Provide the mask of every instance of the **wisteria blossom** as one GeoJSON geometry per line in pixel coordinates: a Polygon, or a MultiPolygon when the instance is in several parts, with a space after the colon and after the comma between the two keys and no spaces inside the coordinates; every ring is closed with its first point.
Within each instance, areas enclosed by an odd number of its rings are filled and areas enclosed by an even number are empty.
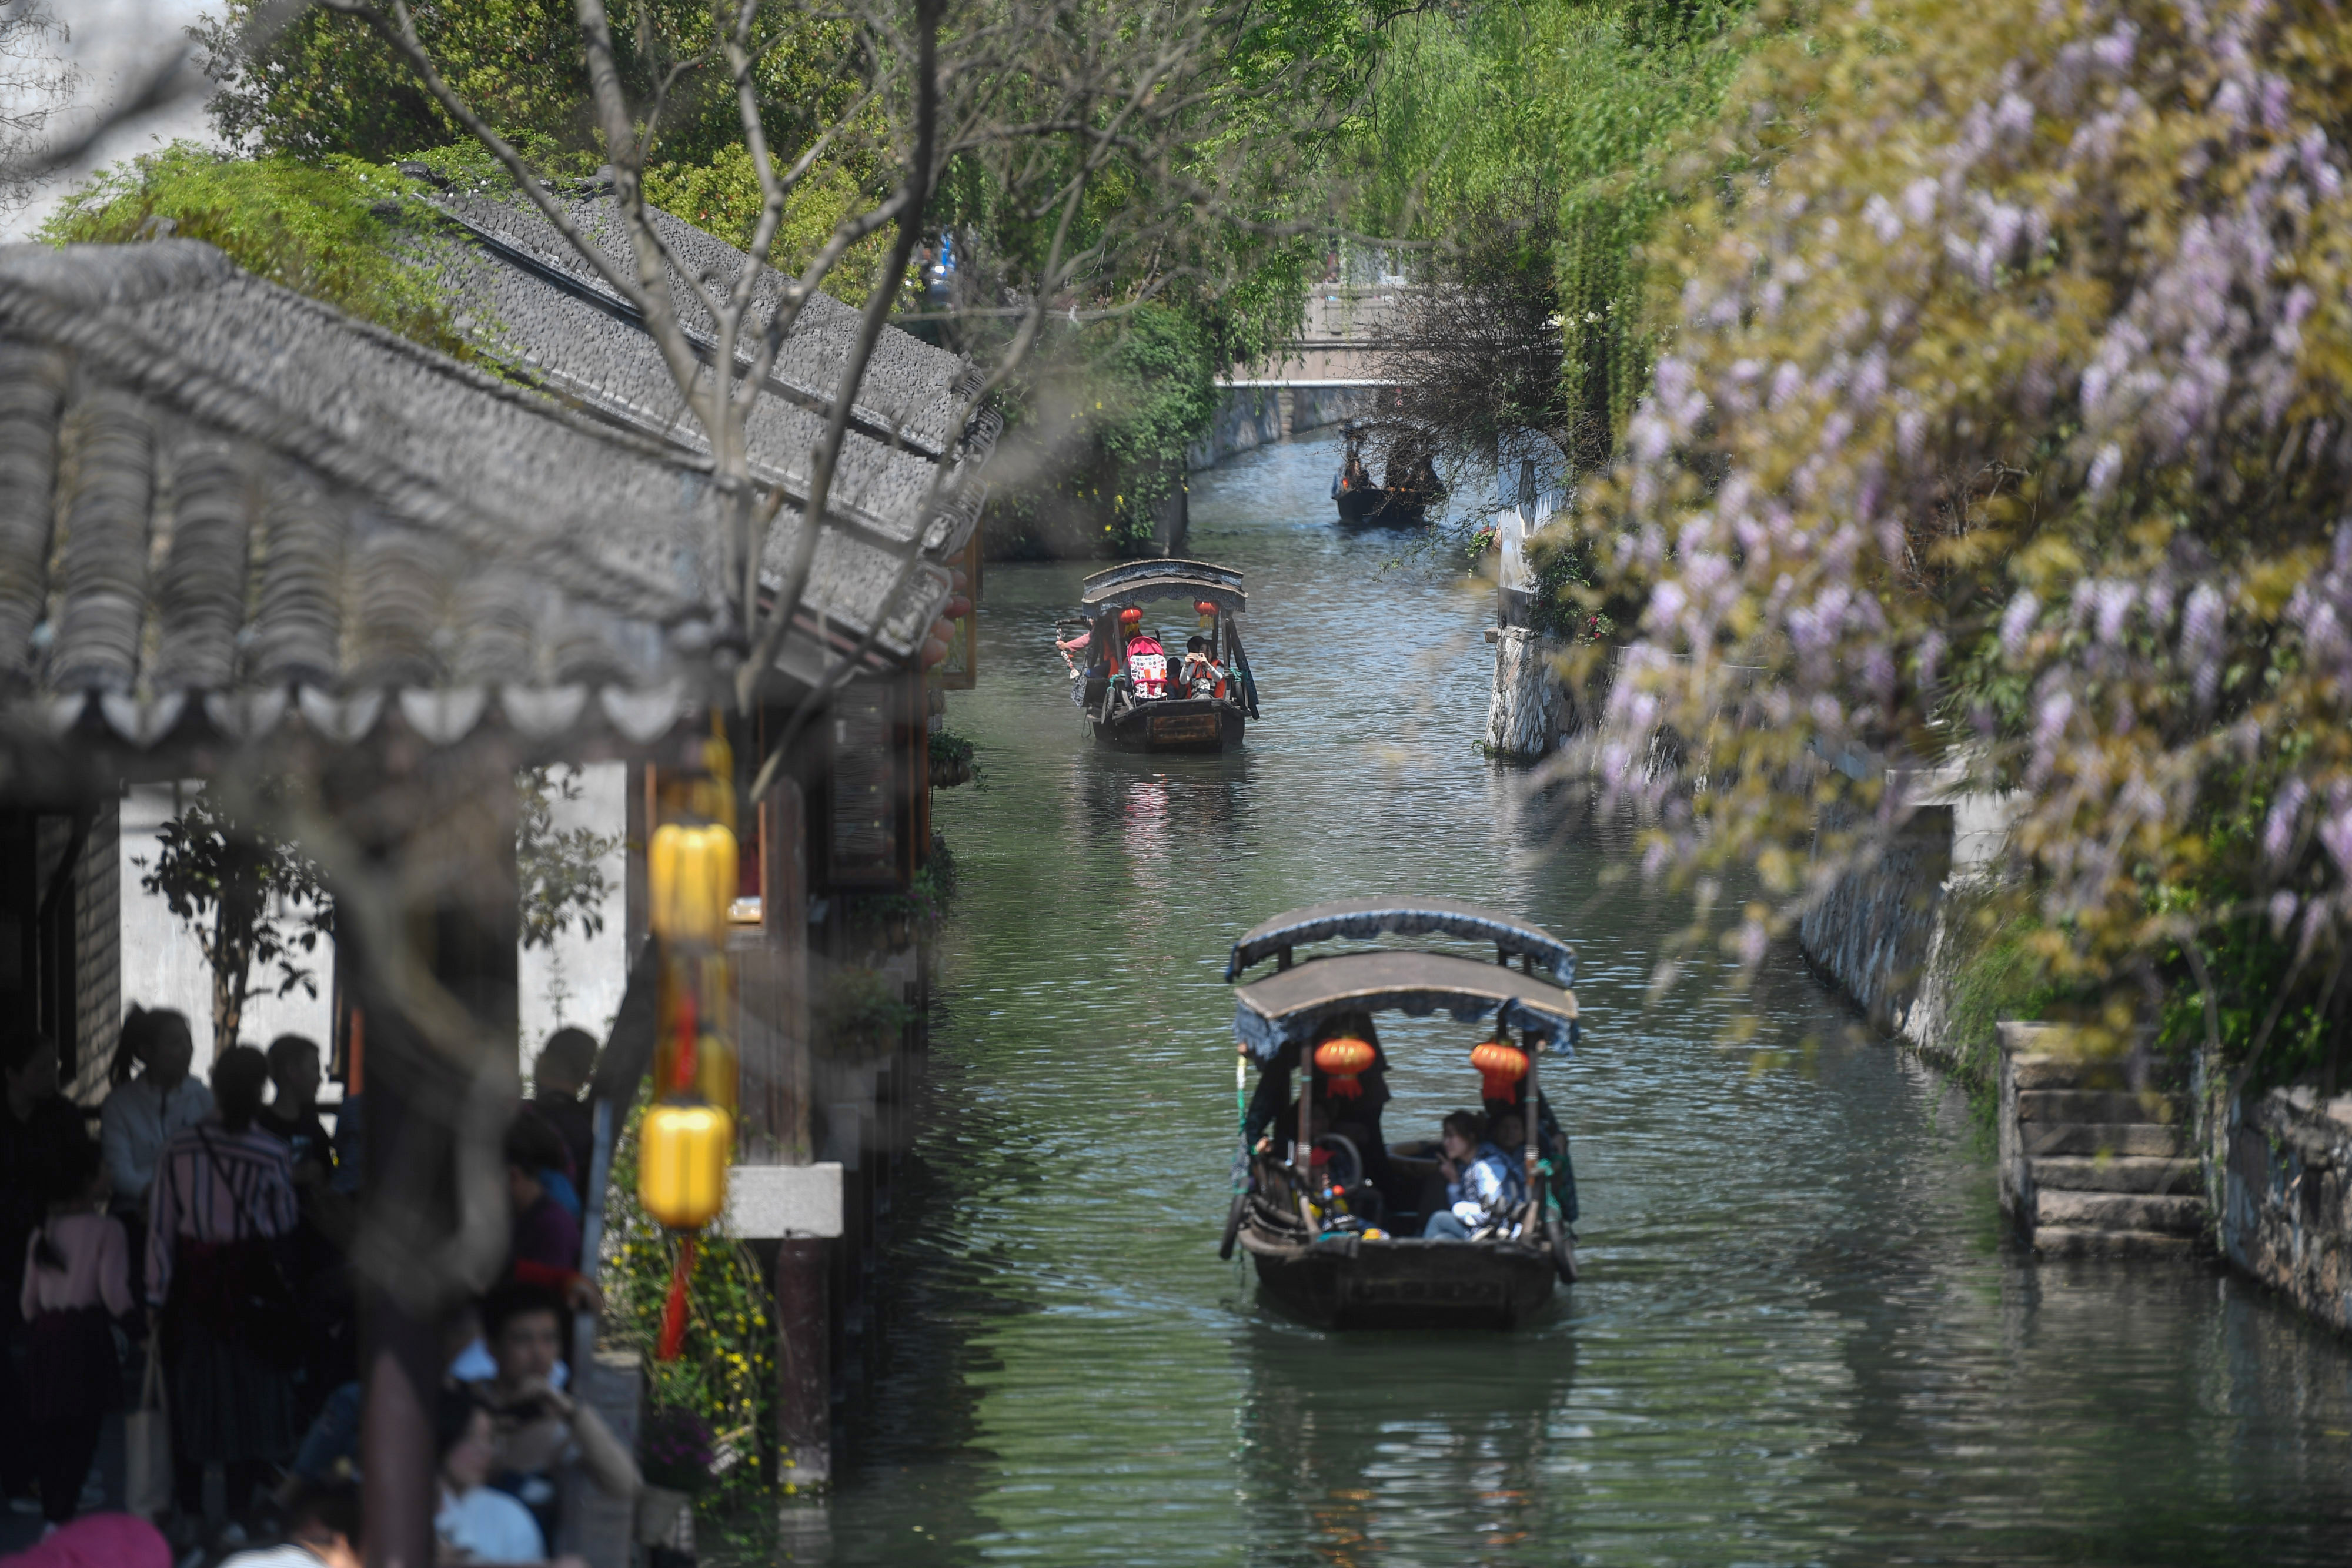
{"type": "MultiPolygon", "coordinates": [[[[1589,490],[1580,519],[1642,612],[1590,760],[1609,793],[1647,797],[1657,823],[1652,864],[1692,873],[1743,858],[1760,867],[1782,922],[1868,855],[1915,804],[1905,781],[1939,766],[1983,789],[2024,788],[2009,841],[2016,886],[2042,917],[2053,959],[2085,983],[2149,993],[2151,975],[2200,974],[2224,927],[2294,929],[2289,985],[2336,987],[2352,894],[2352,217],[2341,129],[2352,120],[2352,11],[2315,0],[1855,0],[1830,7],[1802,44],[1764,50],[1735,108],[1745,184],[1698,189],[1659,241],[1676,309],[1617,470],[1589,490]]],[[[1743,958],[1758,949],[1746,924],[1727,941],[1743,958]]]]}

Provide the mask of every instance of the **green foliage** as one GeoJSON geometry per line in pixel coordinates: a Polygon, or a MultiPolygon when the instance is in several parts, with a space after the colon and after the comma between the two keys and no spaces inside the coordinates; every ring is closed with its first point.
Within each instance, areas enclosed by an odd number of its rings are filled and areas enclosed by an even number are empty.
{"type": "Polygon", "coordinates": [[[820,989],[813,1009],[814,1039],[821,1053],[838,1060],[865,1060],[887,1054],[898,1045],[903,1029],[916,1015],[901,996],[898,983],[881,972],[860,966],[845,964],[835,967],[820,989]]]}
{"type": "Polygon", "coordinates": [[[652,1406],[688,1410],[707,1423],[719,1446],[720,1469],[716,1488],[704,1494],[705,1506],[721,1507],[758,1492],[773,1429],[776,1333],[773,1301],[751,1249],[723,1235],[723,1221],[701,1234],[688,1286],[688,1319],[681,1354],[672,1363],[654,1359],[679,1241],[644,1213],[637,1197],[639,1133],[649,1097],[640,1096],[614,1148],[601,1279],[607,1301],[603,1333],[608,1342],[639,1350],[648,1371],[652,1406]]]}
{"type": "Polygon", "coordinates": [[[2051,1017],[2059,1006],[2078,997],[2053,977],[2042,928],[2013,894],[1954,893],[1943,917],[1947,939],[1956,949],[1948,962],[1948,995],[1944,1038],[1956,1071],[1970,1082],[1986,1082],[1991,1078],[1998,1053],[1997,1023],[2003,1019],[2037,1020],[2051,1017]]]}
{"type": "Polygon", "coordinates": [[[1192,312],[1148,303],[1111,321],[1050,328],[1013,386],[1001,463],[1017,476],[992,500],[988,523],[993,554],[1021,553],[1024,542],[1047,538],[1053,553],[1086,549],[1120,556],[1149,547],[1157,528],[1153,510],[1185,483],[1185,449],[1207,430],[1215,414],[1217,357],[1209,332],[1192,312]]]}
{"type": "Polygon", "coordinates": [[[584,936],[593,936],[604,929],[602,904],[611,890],[601,862],[621,846],[620,835],[601,835],[585,827],[557,829],[552,817],[555,803],[580,799],[577,769],[526,768],[517,776],[519,808],[517,855],[522,945],[526,947],[551,946],[556,936],[576,923],[584,936]]]}
{"type": "Polygon", "coordinates": [[[303,960],[315,952],[319,940],[334,933],[334,902],[317,868],[300,851],[236,820],[216,804],[199,796],[158,830],[159,849],[152,860],[134,859],[144,892],[163,896],[170,911],[194,935],[214,974],[214,1040],[224,1046],[237,1040],[255,962],[278,967],[275,994],[283,997],[299,988],[316,998],[316,976],[303,960]]]}
{"type": "Polygon", "coordinates": [[[950,788],[977,779],[983,770],[976,759],[974,745],[969,738],[943,730],[929,733],[928,743],[929,774],[932,788],[950,788]]]}
{"type": "MultiPolygon", "coordinates": [[[[763,204],[750,151],[739,143],[719,149],[707,163],[667,162],[646,169],[645,185],[647,198],[656,205],[740,246],[747,246],[753,236],[763,204]]],[[[780,270],[797,273],[823,248],[838,222],[870,204],[875,195],[847,169],[831,163],[815,168],[788,201],[769,256],[780,270]]],[[[866,237],[849,249],[824,280],[826,291],[851,304],[864,304],[878,281],[894,239],[887,227],[866,237]]]]}
{"type": "Polygon", "coordinates": [[[458,357],[469,357],[471,347],[455,332],[443,298],[401,245],[413,222],[399,201],[412,186],[391,169],[340,153],[309,163],[284,156],[239,159],[186,142],[177,142],[101,172],[68,197],[39,231],[47,243],[127,243],[169,234],[212,243],[247,271],[458,357]]]}
{"type": "MultiPolygon", "coordinates": [[[[221,16],[194,30],[219,88],[208,105],[217,131],[231,143],[314,161],[342,154],[384,162],[417,149],[446,146],[466,137],[366,23],[320,5],[301,8],[256,52],[246,53],[239,45],[264,0],[228,0],[221,16]]],[[[606,160],[591,104],[575,8],[561,0],[425,0],[412,7],[418,33],[450,87],[545,173],[586,174],[606,160]]],[[[791,158],[849,103],[856,86],[839,67],[850,33],[843,24],[796,7],[761,12],[762,34],[771,40],[755,73],[771,143],[791,158]]],[[[614,36],[623,88],[635,102],[650,101],[656,64],[704,54],[712,37],[712,7],[688,0],[649,0],[629,8],[614,36]]],[[[707,165],[722,149],[741,144],[740,122],[724,69],[689,65],[670,87],[655,162],[707,165]]]]}
{"type": "Polygon", "coordinates": [[[1572,423],[1606,435],[1621,426],[1645,382],[1651,350],[1643,247],[1675,196],[1669,155],[1705,132],[1753,37],[1748,0],[1630,0],[1618,4],[1540,0],[1528,5],[1420,13],[1398,24],[1356,144],[1365,172],[1353,222],[1358,229],[1446,250],[1480,213],[1547,204],[1540,226],[1553,241],[1549,267],[1565,348],[1562,379],[1572,423]]]}
{"type": "Polygon", "coordinates": [[[2185,9],[2159,0],[1836,0],[1758,55],[1738,83],[1714,162],[1691,163],[1683,199],[1647,255],[1674,336],[1613,473],[1581,488],[1585,527],[1611,545],[1607,575],[1644,601],[1638,638],[1619,659],[1619,715],[1678,732],[1708,776],[1613,780],[1622,797],[1650,791],[1653,862],[1699,876],[1749,860],[1777,906],[1749,905],[1733,946],[1756,955],[1825,877],[1866,857],[1903,773],[1822,766],[1846,755],[1944,763],[1973,790],[2014,789],[2005,848],[2041,925],[2033,939],[2060,980],[2096,993],[2075,1016],[2094,1049],[2135,1050],[2155,1031],[2200,1040],[2250,1071],[2343,1026],[2352,849],[2352,447],[2339,438],[2352,377],[2352,20],[2326,0],[2226,0],[2185,9]]]}

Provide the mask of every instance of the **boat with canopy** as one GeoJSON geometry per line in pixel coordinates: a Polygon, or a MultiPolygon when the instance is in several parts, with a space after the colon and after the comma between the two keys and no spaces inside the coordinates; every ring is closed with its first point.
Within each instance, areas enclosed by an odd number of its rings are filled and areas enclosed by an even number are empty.
{"type": "Polygon", "coordinates": [[[1367,433],[1351,422],[1342,425],[1345,447],[1340,469],[1332,481],[1330,495],[1337,506],[1339,520],[1345,527],[1419,528],[1428,521],[1432,507],[1443,508],[1445,489],[1428,454],[1414,445],[1394,446],[1388,454],[1383,483],[1373,483],[1362,452],[1367,433]]]}
{"type": "Polygon", "coordinates": [[[1087,577],[1082,586],[1083,619],[1063,621],[1060,629],[1076,633],[1055,641],[1072,681],[1072,695],[1097,742],[1129,751],[1221,751],[1240,747],[1246,720],[1258,717],[1257,694],[1237,620],[1248,608],[1241,572],[1211,563],[1174,559],[1129,561],[1087,577]],[[1180,647],[1174,635],[1145,625],[1145,607],[1172,600],[1190,602],[1195,615],[1194,630],[1180,647]]]}
{"type": "Polygon", "coordinates": [[[1341,900],[1287,912],[1256,925],[1233,943],[1225,978],[1234,985],[1240,1145],[1221,1257],[1246,1251],[1268,1296],[1292,1316],[1332,1328],[1515,1328],[1544,1312],[1559,1282],[1575,1280],[1575,1186],[1567,1141],[1538,1082],[1540,1057],[1571,1058],[1578,1037],[1574,948],[1541,928],[1498,911],[1452,899],[1341,900]],[[1484,1199],[1466,1201],[1469,1158],[1441,1163],[1423,1145],[1385,1142],[1379,1128],[1388,1065],[1373,1020],[1385,1012],[1486,1025],[1470,1060],[1483,1078],[1484,1124],[1476,1163],[1491,1176],[1484,1199]],[[1332,941],[1372,942],[1387,936],[1434,936],[1492,946],[1492,960],[1459,950],[1390,947],[1297,957],[1298,949],[1332,941]],[[1252,980],[1244,977],[1271,958],[1276,968],[1252,980]]]}

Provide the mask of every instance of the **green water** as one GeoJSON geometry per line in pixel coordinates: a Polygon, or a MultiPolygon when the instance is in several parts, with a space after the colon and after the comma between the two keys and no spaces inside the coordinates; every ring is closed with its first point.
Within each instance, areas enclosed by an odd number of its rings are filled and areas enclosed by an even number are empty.
{"type": "MultiPolygon", "coordinates": [[[[1644,982],[1683,906],[1600,876],[1629,857],[1626,830],[1565,820],[1472,750],[1486,708],[1485,606],[1431,562],[1391,564],[1398,540],[1339,535],[1325,492],[1337,448],[1313,441],[1248,455],[1195,482],[1192,552],[1249,574],[1247,637],[1265,709],[1238,757],[1139,759],[1095,750],[1083,737],[1049,638],[1075,601],[1079,567],[991,567],[985,589],[981,687],[952,697],[951,726],[978,742],[983,784],[939,795],[936,819],[962,863],[965,891],[948,930],[926,1124],[899,1201],[829,1524],[795,1551],[847,1563],[1287,1564],[1979,1563],[2273,1563],[2352,1561],[2352,1349],[2232,1281],[2193,1268],[2031,1265],[2002,1245],[1983,1137],[1937,1077],[1853,1024],[1789,954],[1759,999],[1768,1057],[1717,1043],[1726,1004],[1705,975],[1647,1004],[1644,982]],[[1546,1080],[1576,1143],[1585,1275],[1546,1324],[1510,1336],[1329,1336],[1283,1322],[1214,1249],[1227,1199],[1235,1087],[1223,958],[1232,936],[1268,914],[1322,898],[1383,891],[1467,895],[1531,916],[1579,943],[1586,1046],[1546,1080]]],[[[1386,1126],[1402,1136],[1476,1093],[1461,1025],[1383,1020],[1397,1093],[1386,1126]]]]}

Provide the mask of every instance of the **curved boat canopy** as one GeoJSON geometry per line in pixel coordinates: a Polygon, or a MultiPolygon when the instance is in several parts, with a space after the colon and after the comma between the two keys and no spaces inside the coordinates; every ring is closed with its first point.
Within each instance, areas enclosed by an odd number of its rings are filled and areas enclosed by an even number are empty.
{"type": "Polygon", "coordinates": [[[1084,579],[1082,603],[1089,608],[1114,601],[1145,601],[1175,598],[1211,602],[1224,612],[1245,614],[1247,606],[1240,571],[1210,563],[1177,559],[1155,559],[1125,562],[1084,579]]]}
{"type": "Polygon", "coordinates": [[[1233,945],[1225,977],[1230,984],[1253,965],[1295,946],[1339,938],[1370,940],[1388,934],[1412,936],[1437,934],[1493,943],[1506,956],[1527,957],[1563,987],[1574,983],[1574,948],[1542,929],[1506,915],[1464,902],[1439,898],[1371,898],[1329,902],[1290,911],[1254,926],[1233,945]]]}
{"type": "Polygon", "coordinates": [[[1417,951],[1377,951],[1324,956],[1236,988],[1235,1037],[1260,1063],[1271,1062],[1286,1044],[1306,1041],[1326,1019],[1341,1013],[1399,1011],[1420,1017],[1443,1009],[1460,1022],[1472,1023],[1494,1015],[1498,1026],[1533,1032],[1557,1050],[1568,1047],[1578,1009],[1574,993],[1540,977],[1456,955],[1417,951]]]}

